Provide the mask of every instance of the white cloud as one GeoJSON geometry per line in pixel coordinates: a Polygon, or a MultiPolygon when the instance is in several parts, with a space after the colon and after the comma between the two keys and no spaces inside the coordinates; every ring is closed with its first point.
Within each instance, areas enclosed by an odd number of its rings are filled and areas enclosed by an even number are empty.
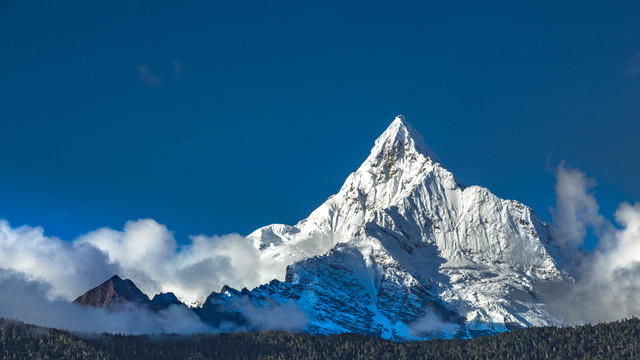
{"type": "Polygon", "coordinates": [[[66,242],[56,238],[44,236],[43,228],[23,226],[13,229],[6,220],[0,220],[0,268],[13,270],[24,274],[30,279],[37,279],[50,285],[49,298],[63,296],[61,297],[71,298],[79,295],[113,275],[117,270],[117,266],[108,262],[107,258],[103,252],[90,245],[77,242],[66,242]]]}
{"type": "Polygon", "coordinates": [[[460,326],[457,324],[444,321],[430,310],[427,310],[426,314],[421,318],[409,324],[410,335],[418,337],[431,336],[435,333],[439,333],[446,337],[450,337],[460,330],[460,326]]]}
{"type": "Polygon", "coordinates": [[[150,219],[126,222],[123,231],[104,228],[88,233],[71,242],[45,236],[42,228],[24,226],[14,229],[4,220],[0,220],[0,268],[12,270],[25,274],[29,279],[36,279],[51,285],[49,298],[60,297],[71,300],[115,274],[132,279],[149,297],[159,292],[173,292],[180,298],[192,301],[204,299],[211,291],[218,290],[224,285],[240,288],[245,287],[251,288],[275,278],[283,278],[287,264],[283,262],[273,263],[261,260],[258,252],[249,240],[237,234],[218,236],[191,236],[191,242],[179,248],[173,235],[166,227],[150,219]]]}
{"type": "Polygon", "coordinates": [[[570,245],[576,247],[582,245],[587,233],[587,226],[598,229],[606,223],[605,219],[599,214],[599,206],[591,190],[596,184],[595,180],[589,178],[582,172],[576,169],[566,169],[563,162],[558,167],[555,174],[557,182],[555,187],[556,193],[556,209],[550,209],[553,220],[553,229],[555,238],[566,245],[570,245]]]}
{"type": "Polygon", "coordinates": [[[574,272],[576,282],[571,284],[563,284],[545,290],[551,307],[570,324],[613,320],[640,315],[640,238],[640,204],[621,203],[614,216],[620,227],[616,227],[599,214],[599,207],[591,190],[596,183],[578,169],[565,169],[562,163],[555,174],[559,183],[556,187],[557,199],[557,207],[553,214],[554,235],[560,240],[576,246],[581,245],[588,226],[594,227],[598,240],[597,248],[590,254],[576,252],[575,256],[581,258],[581,263],[574,272]]]}
{"type": "MultiPolygon", "coordinates": [[[[140,310],[111,313],[100,309],[83,309],[69,302],[75,298],[106,280],[114,274],[130,279],[150,297],[159,292],[173,292],[181,299],[191,303],[203,299],[213,291],[228,285],[239,289],[243,287],[251,288],[276,278],[283,278],[287,264],[283,258],[278,262],[263,261],[249,239],[236,234],[217,236],[192,235],[190,244],[179,247],[173,235],[165,226],[149,218],[127,222],[122,231],[106,228],[98,229],[71,241],[45,236],[42,228],[25,226],[12,228],[6,220],[0,220],[0,316],[12,317],[41,325],[59,327],[72,330],[107,332],[142,333],[165,331],[187,332],[202,331],[205,327],[198,321],[194,323],[194,314],[181,307],[156,313],[140,310]]],[[[268,304],[261,308],[251,304],[238,303],[242,311],[251,316],[250,323],[256,329],[297,329],[307,323],[306,315],[294,304],[268,304]]]]}

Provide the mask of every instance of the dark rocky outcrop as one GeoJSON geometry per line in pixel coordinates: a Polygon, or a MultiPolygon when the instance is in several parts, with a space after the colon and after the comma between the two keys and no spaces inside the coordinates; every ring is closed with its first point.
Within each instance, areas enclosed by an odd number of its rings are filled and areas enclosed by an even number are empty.
{"type": "Polygon", "coordinates": [[[72,302],[79,305],[98,307],[113,310],[118,310],[123,308],[141,306],[148,306],[151,302],[147,296],[139,290],[131,280],[127,279],[123,280],[117,275],[115,275],[98,286],[88,291],[72,302]]]}

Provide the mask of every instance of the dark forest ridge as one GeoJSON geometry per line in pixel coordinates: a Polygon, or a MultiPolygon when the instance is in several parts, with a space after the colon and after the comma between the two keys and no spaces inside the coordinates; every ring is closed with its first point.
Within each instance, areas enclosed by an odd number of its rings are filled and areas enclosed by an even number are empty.
{"type": "Polygon", "coordinates": [[[608,323],[575,327],[533,327],[496,335],[467,340],[434,340],[418,342],[399,343],[372,336],[353,334],[331,335],[327,336],[290,333],[280,331],[212,334],[192,336],[176,335],[148,336],[95,335],[85,336],[55,329],[45,328],[0,318],[0,359],[37,359],[54,358],[77,359],[148,359],[152,358],[175,359],[332,359],[414,359],[418,358],[463,359],[615,359],[640,357],[640,320],[636,318],[608,323]]]}

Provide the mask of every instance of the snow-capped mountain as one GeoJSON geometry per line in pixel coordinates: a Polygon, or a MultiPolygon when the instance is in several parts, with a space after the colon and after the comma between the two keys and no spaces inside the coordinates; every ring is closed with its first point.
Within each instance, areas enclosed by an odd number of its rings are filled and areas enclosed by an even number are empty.
{"type": "Polygon", "coordinates": [[[316,334],[351,332],[375,335],[392,339],[427,339],[437,337],[464,337],[505,331],[511,328],[561,324],[559,320],[550,315],[536,290],[538,284],[565,280],[562,252],[551,239],[548,226],[528,207],[516,201],[500,199],[483,187],[462,185],[441,164],[436,156],[423,141],[422,137],[402,116],[398,116],[376,141],[370,155],[358,169],[348,177],[341,189],[305,219],[293,226],[277,224],[258,229],[249,236],[265,263],[288,263],[285,281],[275,280],[251,290],[238,291],[225,286],[220,292],[212,292],[202,306],[193,309],[202,320],[217,328],[253,328],[246,306],[270,310],[281,304],[301,310],[309,319],[304,331],[316,334]]]}
{"type": "Polygon", "coordinates": [[[294,255],[300,260],[288,267],[285,282],[275,281],[252,290],[249,296],[258,303],[270,298],[277,301],[294,300],[310,317],[309,331],[316,333],[355,332],[374,334],[389,338],[420,338],[451,335],[462,336],[482,332],[500,332],[512,327],[555,324],[560,322],[547,312],[535,293],[535,282],[562,280],[560,251],[551,240],[548,227],[531,209],[516,201],[500,199],[484,188],[477,186],[466,187],[458,182],[423,141],[421,136],[402,116],[398,116],[376,141],[371,153],[358,170],[350,175],[338,193],[332,196],[308,217],[294,226],[270,225],[257,230],[249,235],[265,260],[294,255]]]}

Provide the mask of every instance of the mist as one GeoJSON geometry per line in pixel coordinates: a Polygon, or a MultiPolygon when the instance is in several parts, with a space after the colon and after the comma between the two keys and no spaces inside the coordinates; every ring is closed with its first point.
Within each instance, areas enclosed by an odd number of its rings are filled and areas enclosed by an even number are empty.
{"type": "Polygon", "coordinates": [[[599,212],[599,207],[593,189],[596,185],[595,180],[587,177],[585,173],[577,169],[566,168],[563,162],[556,169],[556,208],[551,211],[553,217],[552,232],[555,239],[563,246],[565,251],[577,263],[569,269],[572,280],[559,284],[553,284],[544,290],[551,311],[562,318],[566,324],[582,324],[616,320],[640,315],[640,245],[640,204],[621,203],[614,214],[615,224],[608,221],[599,212]],[[594,250],[587,252],[581,250],[589,228],[593,231],[598,240],[594,250]]]}
{"type": "Polygon", "coordinates": [[[250,302],[245,298],[239,298],[235,304],[245,316],[249,322],[251,329],[264,330],[278,330],[293,331],[302,329],[308,324],[309,320],[308,316],[294,301],[290,300],[284,303],[280,303],[273,301],[268,301],[264,304],[260,306],[250,302]]]}
{"type": "Polygon", "coordinates": [[[459,324],[449,322],[445,321],[438,316],[431,310],[427,310],[426,314],[412,323],[408,324],[410,336],[422,337],[426,335],[437,333],[450,337],[461,329],[459,324]]]}
{"type": "Polygon", "coordinates": [[[36,281],[26,279],[24,275],[12,271],[0,270],[0,316],[19,320],[38,325],[74,331],[102,333],[139,334],[178,333],[188,334],[214,331],[202,322],[194,313],[184,306],[173,305],[157,313],[143,308],[131,308],[114,312],[99,308],[78,306],[63,299],[49,299],[47,295],[51,290],[49,285],[36,281]]]}

